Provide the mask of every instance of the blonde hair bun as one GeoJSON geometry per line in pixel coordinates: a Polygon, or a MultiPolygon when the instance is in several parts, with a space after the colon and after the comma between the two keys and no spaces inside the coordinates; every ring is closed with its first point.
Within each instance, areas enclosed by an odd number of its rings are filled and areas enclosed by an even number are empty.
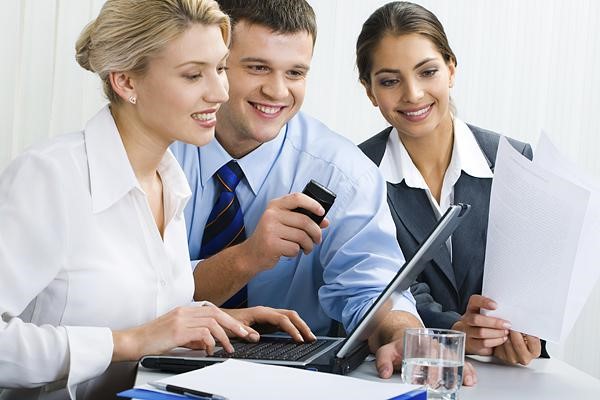
{"type": "Polygon", "coordinates": [[[142,74],[146,71],[149,59],[157,54],[170,42],[195,24],[216,25],[220,27],[225,43],[229,43],[230,29],[229,17],[221,11],[217,2],[213,0],[106,0],[97,18],[86,26],[76,42],[76,60],[84,69],[94,72],[102,79],[105,94],[111,103],[117,103],[123,101],[112,89],[109,77],[111,71],[128,71],[142,74]]]}

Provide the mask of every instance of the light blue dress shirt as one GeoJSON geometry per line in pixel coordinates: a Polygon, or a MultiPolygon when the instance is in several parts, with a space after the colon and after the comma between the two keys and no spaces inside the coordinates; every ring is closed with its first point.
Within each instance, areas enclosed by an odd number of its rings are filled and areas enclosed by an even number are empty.
{"type": "MultiPolygon", "coordinates": [[[[331,225],[323,231],[323,241],[308,255],[301,254],[292,258],[284,257],[271,269],[259,273],[248,284],[248,306],[262,305],[296,310],[317,335],[327,334],[334,320],[341,321],[347,331],[352,330],[366,311],[404,263],[404,258],[395,236],[395,228],[386,199],[386,184],[377,167],[351,142],[305,114],[299,113],[285,125],[275,139],[263,145],[237,161],[246,175],[235,190],[243,211],[247,235],[251,235],[270,200],[295,192],[300,192],[312,178],[331,189],[338,196],[327,216],[331,225]]],[[[192,189],[192,197],[185,211],[191,260],[198,260],[205,224],[218,193],[212,174],[233,158],[214,140],[202,148],[182,143],[174,143],[170,148],[182,166],[192,189]]],[[[394,308],[417,314],[412,295],[407,291],[396,297],[394,308]]],[[[196,268],[203,268],[201,261],[196,268]]]]}

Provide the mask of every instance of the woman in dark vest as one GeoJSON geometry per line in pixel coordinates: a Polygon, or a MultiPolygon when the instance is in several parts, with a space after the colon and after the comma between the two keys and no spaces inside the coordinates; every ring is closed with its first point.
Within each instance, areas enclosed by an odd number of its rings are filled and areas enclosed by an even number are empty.
{"type": "MultiPolygon", "coordinates": [[[[397,229],[397,238],[406,258],[410,257],[451,203],[467,203],[472,205],[471,212],[412,287],[419,312],[426,327],[449,328],[464,331],[467,336],[466,353],[482,355],[493,355],[509,363],[527,364],[541,354],[542,346],[539,338],[512,331],[509,321],[483,315],[481,309],[496,309],[494,301],[481,295],[491,183],[500,135],[465,123],[455,116],[449,95],[456,75],[456,58],[450,47],[442,25],[432,13],[421,6],[407,2],[391,2],[376,10],[366,21],[358,38],[356,47],[359,76],[369,98],[391,125],[359,146],[380,168],[388,183],[388,201],[397,229]]],[[[531,160],[533,152],[528,144],[509,139],[513,147],[531,160]]]]}

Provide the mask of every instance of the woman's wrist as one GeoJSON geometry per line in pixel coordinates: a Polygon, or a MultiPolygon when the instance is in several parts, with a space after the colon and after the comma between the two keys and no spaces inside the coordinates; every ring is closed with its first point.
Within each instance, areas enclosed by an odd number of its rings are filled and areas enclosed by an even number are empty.
{"type": "Polygon", "coordinates": [[[125,331],[112,331],[113,339],[113,349],[112,362],[131,361],[137,361],[141,356],[137,347],[137,342],[134,338],[134,336],[130,329],[125,331]]]}

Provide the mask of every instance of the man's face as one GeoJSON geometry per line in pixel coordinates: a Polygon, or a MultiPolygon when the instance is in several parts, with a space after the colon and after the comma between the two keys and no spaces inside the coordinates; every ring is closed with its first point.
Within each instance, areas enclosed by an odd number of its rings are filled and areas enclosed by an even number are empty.
{"type": "Polygon", "coordinates": [[[261,25],[251,25],[242,20],[234,27],[232,43],[228,59],[229,101],[222,105],[218,113],[218,120],[216,132],[218,140],[231,155],[238,158],[250,152],[262,144],[275,138],[283,126],[299,111],[304,99],[307,75],[312,57],[313,47],[312,35],[304,31],[291,34],[274,33],[268,28],[261,25]]]}

